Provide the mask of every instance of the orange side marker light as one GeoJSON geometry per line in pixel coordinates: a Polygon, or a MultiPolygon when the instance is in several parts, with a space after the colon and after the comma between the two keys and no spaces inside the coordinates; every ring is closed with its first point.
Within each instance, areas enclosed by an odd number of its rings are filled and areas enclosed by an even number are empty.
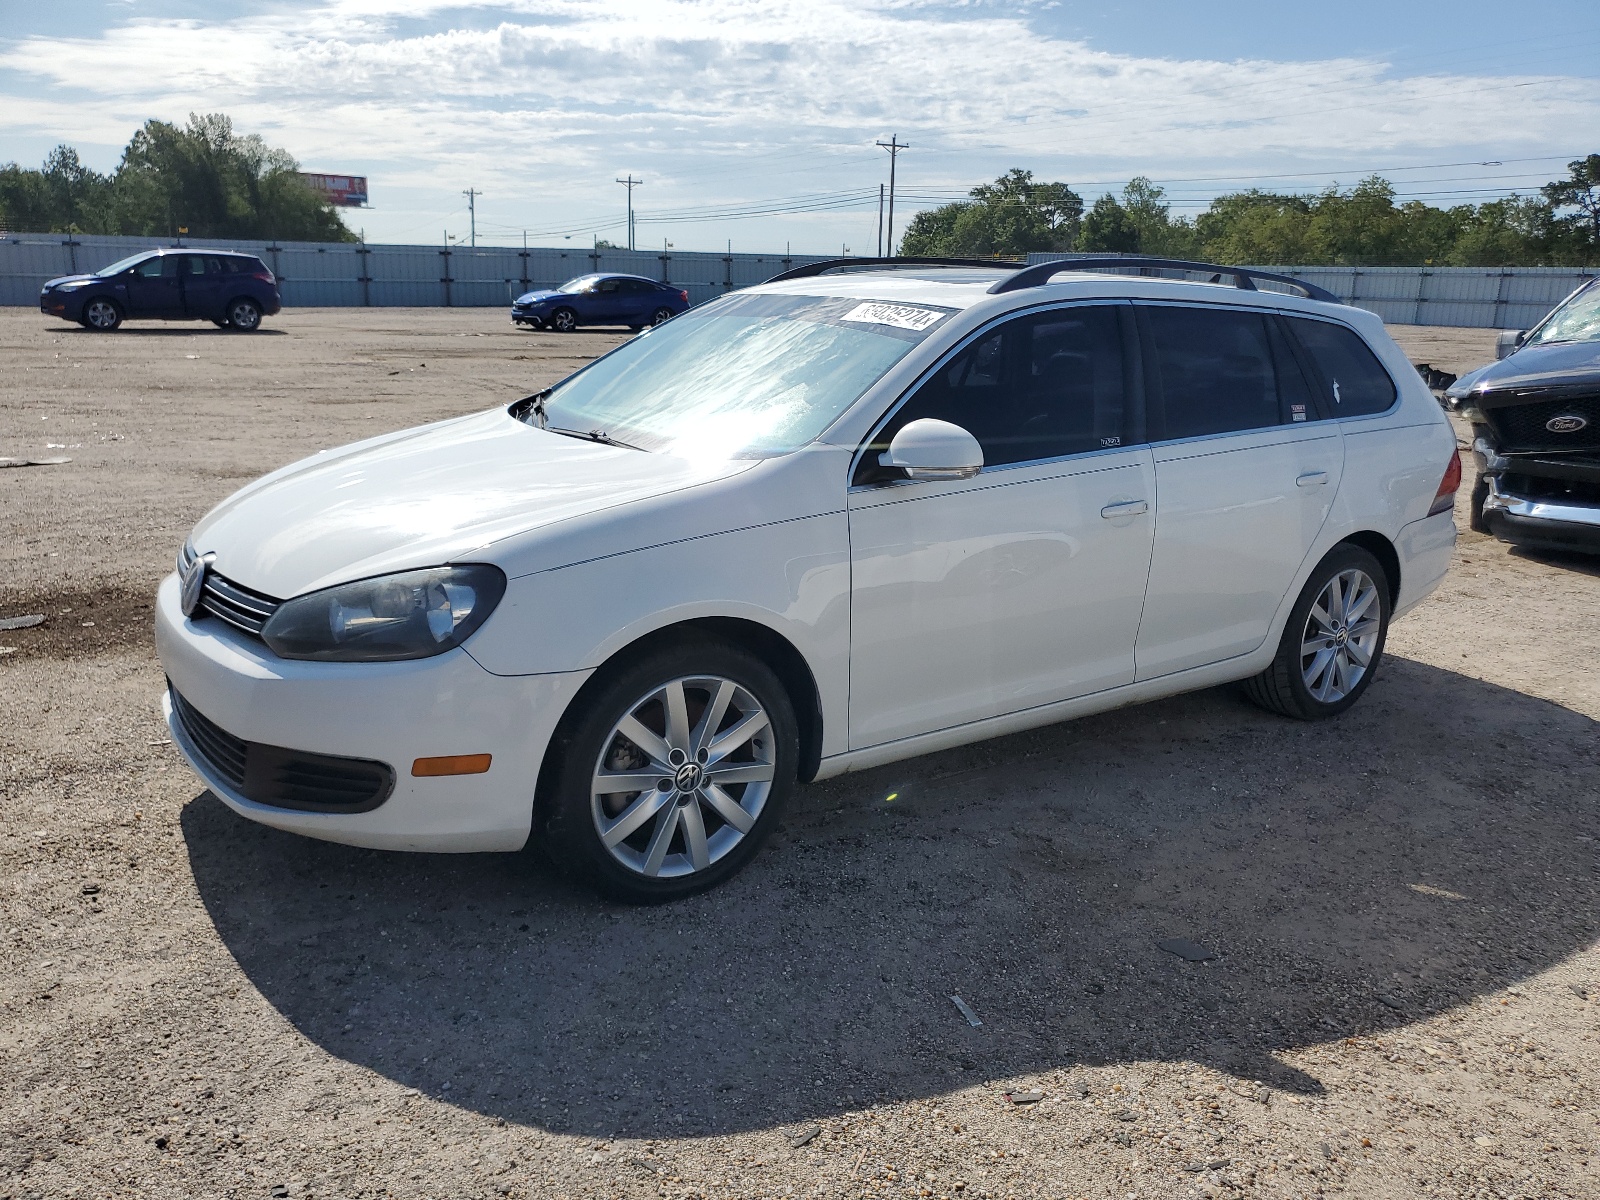
{"type": "Polygon", "coordinates": [[[438,777],[477,774],[488,772],[491,762],[491,754],[479,754],[444,756],[419,758],[414,761],[411,771],[412,777],[438,777]]]}

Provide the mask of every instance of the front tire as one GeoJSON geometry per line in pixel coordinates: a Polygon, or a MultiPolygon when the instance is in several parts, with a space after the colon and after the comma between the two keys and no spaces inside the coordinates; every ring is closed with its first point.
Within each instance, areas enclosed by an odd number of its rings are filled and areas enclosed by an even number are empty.
{"type": "Polygon", "coordinates": [[[85,304],[81,321],[86,328],[96,332],[111,332],[119,327],[123,319],[123,311],[115,301],[104,297],[94,297],[85,304]]]}
{"type": "Polygon", "coordinates": [[[1469,498],[1469,528],[1475,532],[1486,534],[1492,533],[1484,515],[1484,505],[1488,497],[1489,489],[1488,479],[1480,473],[1475,483],[1469,498]]]}
{"type": "Polygon", "coordinates": [[[1381,564],[1371,553],[1355,545],[1342,544],[1329,553],[1311,574],[1292,609],[1272,665],[1244,685],[1250,699],[1269,711],[1306,721],[1333,717],[1351,707],[1370,685],[1381,660],[1391,610],[1389,582],[1381,564]]]}
{"type": "Polygon", "coordinates": [[[243,332],[254,332],[259,328],[262,317],[260,306],[252,299],[241,297],[230,301],[225,310],[227,326],[243,332]]]}
{"type": "Polygon", "coordinates": [[[601,675],[556,736],[540,802],[546,848],[558,865],[575,867],[605,894],[626,902],[648,904],[674,900],[714,887],[742,869],[776,825],[795,784],[798,749],[797,722],[785,688],[765,664],[740,650],[711,640],[697,639],[648,651],[639,661],[601,675]]]}
{"type": "Polygon", "coordinates": [[[550,317],[550,327],[555,331],[561,333],[570,333],[577,327],[577,314],[571,308],[559,308],[550,317]]]}

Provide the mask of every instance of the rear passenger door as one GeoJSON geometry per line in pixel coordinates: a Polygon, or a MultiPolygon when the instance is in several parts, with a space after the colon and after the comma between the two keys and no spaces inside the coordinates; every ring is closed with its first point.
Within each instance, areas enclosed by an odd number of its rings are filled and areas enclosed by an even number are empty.
{"type": "Polygon", "coordinates": [[[1157,516],[1150,577],[1135,653],[1137,679],[1149,679],[1243,655],[1263,644],[1273,617],[1327,519],[1343,468],[1343,444],[1337,422],[1323,420],[1304,365],[1276,315],[1237,307],[1140,304],[1137,309],[1148,389],[1157,487],[1157,516]]]}
{"type": "Polygon", "coordinates": [[[184,307],[187,315],[194,318],[221,319],[222,307],[228,297],[222,294],[228,284],[222,261],[216,256],[194,254],[181,256],[180,276],[184,295],[184,307]]]}

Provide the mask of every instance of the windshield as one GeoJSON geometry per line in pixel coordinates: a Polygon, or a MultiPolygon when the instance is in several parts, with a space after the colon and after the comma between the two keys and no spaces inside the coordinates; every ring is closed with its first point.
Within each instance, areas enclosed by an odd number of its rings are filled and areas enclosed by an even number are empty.
{"type": "Polygon", "coordinates": [[[150,257],[153,252],[145,251],[117,261],[95,272],[96,276],[107,277],[119,273],[150,257]]]}
{"type": "Polygon", "coordinates": [[[760,457],[786,453],[810,442],[919,342],[943,323],[953,309],[804,296],[735,294],[690,311],[630,341],[550,390],[543,405],[546,426],[589,434],[599,433],[637,447],[699,457],[760,457]]]}
{"type": "Polygon", "coordinates": [[[1575,296],[1555,312],[1546,323],[1527,343],[1531,345],[1558,342],[1577,342],[1600,341],[1600,285],[1590,285],[1587,289],[1575,296]]]}
{"type": "Polygon", "coordinates": [[[562,284],[557,290],[562,293],[573,294],[580,293],[588,290],[599,277],[593,274],[573,278],[562,284]]]}

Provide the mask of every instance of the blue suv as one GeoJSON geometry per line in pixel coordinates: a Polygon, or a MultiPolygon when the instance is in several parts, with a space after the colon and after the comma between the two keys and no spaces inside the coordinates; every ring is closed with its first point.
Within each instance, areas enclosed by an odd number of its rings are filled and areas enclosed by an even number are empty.
{"type": "Polygon", "coordinates": [[[41,289],[40,306],[43,313],[79,323],[92,331],[109,332],[118,328],[125,319],[210,320],[219,327],[249,332],[259,328],[262,317],[279,313],[282,303],[275,276],[258,257],[241,253],[211,250],[163,249],[143,252],[118,261],[94,273],[51,279],[41,289]]]}
{"type": "Polygon", "coordinates": [[[687,291],[662,282],[628,274],[598,273],[573,278],[554,290],[535,290],[518,297],[511,307],[513,324],[568,332],[581,325],[624,325],[636,330],[661,323],[691,307],[687,291]]]}

